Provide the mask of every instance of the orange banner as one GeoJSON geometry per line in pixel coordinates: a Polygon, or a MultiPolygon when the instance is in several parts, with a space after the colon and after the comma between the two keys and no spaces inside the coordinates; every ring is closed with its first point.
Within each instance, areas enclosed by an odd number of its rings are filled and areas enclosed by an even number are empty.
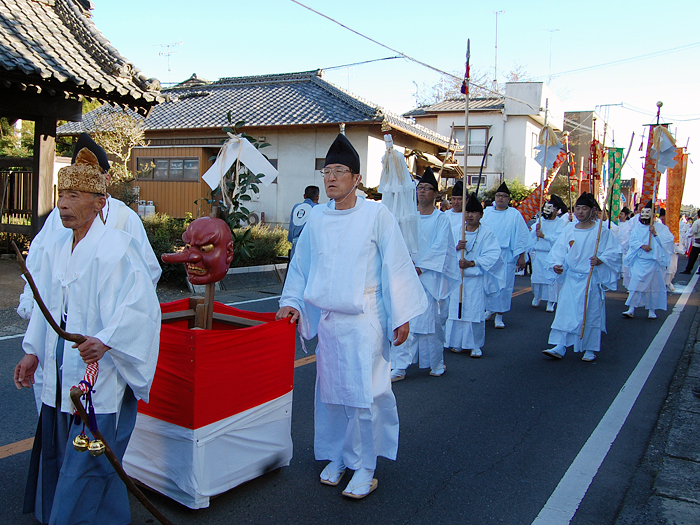
{"type": "MultiPolygon", "coordinates": [[[[522,214],[526,222],[533,218],[538,213],[542,191],[542,185],[540,185],[527,197],[515,206],[522,214]]],[[[565,152],[561,151],[557,156],[550,172],[545,181],[544,186],[545,196],[548,191],[550,186],[566,158],[565,152]]]]}
{"type": "MultiPolygon", "coordinates": [[[[652,148],[655,125],[649,127],[649,136],[647,146],[643,177],[641,201],[640,202],[643,206],[654,197],[654,188],[656,184],[657,199],[660,180],[660,175],[656,169],[656,159],[651,153],[652,148]]],[[[667,127],[667,125],[661,124],[662,126],[667,127]]]]}
{"type": "Polygon", "coordinates": [[[675,242],[679,242],[679,230],[680,212],[687,168],[688,156],[683,147],[678,147],[674,158],[677,162],[676,166],[668,170],[667,174],[666,197],[666,224],[674,236],[675,242]]]}

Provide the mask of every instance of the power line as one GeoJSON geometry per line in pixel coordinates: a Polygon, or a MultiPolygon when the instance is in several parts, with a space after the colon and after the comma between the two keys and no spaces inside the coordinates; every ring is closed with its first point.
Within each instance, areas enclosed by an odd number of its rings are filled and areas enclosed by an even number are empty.
{"type": "Polygon", "coordinates": [[[397,55],[397,56],[386,57],[382,58],[374,59],[358,62],[330,67],[322,68],[327,71],[329,70],[338,69],[346,67],[350,67],[360,65],[381,61],[397,59],[405,58],[397,55]]]}
{"type": "MultiPolygon", "coordinates": [[[[423,66],[433,71],[459,81],[463,80],[462,78],[433,66],[408,55],[400,51],[378,41],[353,29],[329,16],[322,13],[296,0],[290,1],[318,15],[371,42],[395,53],[408,60],[423,66]]],[[[527,102],[513,97],[508,96],[484,86],[471,82],[469,83],[474,86],[501,97],[506,98],[524,104],[533,110],[539,112],[542,108],[536,108],[527,102]]]]}
{"type": "MultiPolygon", "coordinates": [[[[628,58],[595,65],[588,66],[557,73],[551,74],[551,77],[557,77],[575,73],[617,65],[656,57],[689,49],[700,47],[700,42],[696,42],[677,47],[628,58]]],[[[545,78],[545,76],[533,77],[536,78],[545,78]]]]}

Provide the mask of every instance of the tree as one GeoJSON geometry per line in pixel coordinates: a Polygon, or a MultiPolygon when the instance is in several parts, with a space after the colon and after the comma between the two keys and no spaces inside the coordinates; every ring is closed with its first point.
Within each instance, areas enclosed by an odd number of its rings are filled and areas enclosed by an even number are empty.
{"type": "Polygon", "coordinates": [[[149,146],[145,138],[145,124],[143,119],[121,108],[110,108],[112,109],[104,112],[95,119],[93,135],[93,139],[103,148],[108,155],[113,155],[118,161],[113,162],[110,171],[113,183],[130,183],[136,176],[127,168],[133,148],[137,146],[149,146]]]}
{"type": "MultiPolygon", "coordinates": [[[[414,80],[415,90],[413,94],[416,103],[419,107],[431,105],[445,100],[463,97],[461,91],[463,72],[454,71],[452,76],[442,75],[439,81],[429,85],[424,82],[420,85],[414,80]]],[[[496,89],[493,89],[493,83],[492,72],[480,68],[470,67],[470,98],[495,97],[502,95],[505,91],[505,83],[499,83],[496,89]]],[[[531,77],[525,70],[522,64],[515,62],[513,68],[506,75],[506,82],[522,82],[529,81],[531,77]]]]}
{"type": "MultiPolygon", "coordinates": [[[[537,188],[537,183],[529,187],[525,185],[518,180],[508,180],[506,183],[511,195],[511,203],[519,203],[532,193],[537,188]]],[[[494,200],[495,194],[501,183],[499,181],[487,190],[483,190],[483,199],[494,200]]]]}
{"type": "Polygon", "coordinates": [[[14,123],[10,123],[4,116],[0,120],[0,156],[19,157],[31,157],[33,154],[34,132],[34,122],[25,120],[21,121],[21,130],[16,130],[14,123]]]}

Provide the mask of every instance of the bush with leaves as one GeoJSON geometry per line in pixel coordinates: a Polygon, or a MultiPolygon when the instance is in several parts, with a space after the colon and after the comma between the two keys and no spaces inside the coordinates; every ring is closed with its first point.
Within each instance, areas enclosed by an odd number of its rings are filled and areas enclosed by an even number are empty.
{"type": "MultiPolygon", "coordinates": [[[[511,206],[523,200],[535,190],[537,183],[529,187],[525,185],[518,180],[507,180],[506,183],[511,195],[511,206]]],[[[496,184],[487,190],[484,190],[482,194],[484,199],[494,200],[495,194],[501,183],[497,182],[496,184]]]]}
{"type": "Polygon", "coordinates": [[[148,239],[161,267],[162,271],[161,282],[167,282],[173,284],[183,284],[186,277],[186,273],[182,264],[167,264],[162,262],[160,258],[161,254],[166,253],[175,253],[183,248],[182,235],[187,227],[191,219],[176,219],[162,213],[157,213],[143,219],[144,226],[148,239]]]}
{"type": "Polygon", "coordinates": [[[287,230],[279,226],[271,228],[264,224],[259,224],[254,226],[245,228],[237,228],[233,230],[234,240],[234,259],[231,266],[235,267],[242,266],[269,265],[278,262],[277,258],[281,256],[287,256],[292,245],[287,239],[287,230]]]}

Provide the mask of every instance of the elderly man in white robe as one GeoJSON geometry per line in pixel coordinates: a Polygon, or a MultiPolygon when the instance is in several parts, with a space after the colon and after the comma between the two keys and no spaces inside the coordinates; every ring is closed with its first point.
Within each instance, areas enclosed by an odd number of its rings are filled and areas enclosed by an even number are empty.
{"type": "Polygon", "coordinates": [[[475,194],[471,194],[468,198],[465,210],[464,241],[462,241],[462,227],[461,223],[452,231],[458,240],[456,247],[458,255],[458,265],[463,275],[462,286],[455,289],[450,297],[450,304],[446,343],[454,353],[470,352],[470,357],[479,358],[483,355],[482,349],[485,344],[485,308],[487,297],[498,293],[505,285],[505,268],[496,236],[491,229],[480,222],[484,212],[482,207],[475,194]]]}
{"type": "Polygon", "coordinates": [[[321,484],[334,486],[339,484],[347,468],[356,471],[342,495],[356,499],[363,498],[376,489],[377,481],[374,475],[378,455],[395,460],[398,448],[398,415],[395,398],[391,389],[390,344],[401,345],[409,335],[409,321],[424,312],[427,307],[426,297],[396,220],[384,205],[356,196],[355,191],[361,179],[359,155],[344,135],[338,135],[328,151],[323,171],[325,191],[331,202],[314,208],[298,241],[295,255],[290,264],[277,315],[278,320],[291,315],[291,322],[299,321],[301,336],[306,340],[318,334],[314,448],[316,460],[329,460],[320,477],[321,484]]]}
{"type": "Polygon", "coordinates": [[[428,166],[417,185],[417,202],[420,215],[419,232],[419,251],[414,256],[414,263],[428,300],[428,307],[424,313],[414,319],[410,324],[410,335],[405,344],[391,348],[392,383],[406,378],[406,370],[411,363],[417,360],[420,368],[430,368],[430,376],[441,377],[445,371],[444,359],[445,325],[448,313],[448,297],[459,281],[454,247],[455,243],[449,221],[445,214],[435,207],[435,200],[438,194],[438,185],[432,170],[428,166]]]}
{"type": "Polygon", "coordinates": [[[544,204],[542,212],[542,218],[532,225],[529,246],[529,250],[532,266],[531,284],[533,295],[532,306],[537,308],[541,300],[547,301],[546,312],[553,312],[558,299],[558,285],[546,268],[545,263],[551,249],[568,223],[558,217],[559,211],[566,207],[562,200],[556,195],[552,195],[549,201],[544,204]]]}
{"type": "Polygon", "coordinates": [[[60,170],[58,176],[58,207],[64,228],[56,231],[45,243],[33,277],[51,316],[69,332],[87,335],[87,340],[80,345],[67,343],[54,332],[43,315],[33,315],[23,341],[25,355],[15,369],[14,380],[17,388],[31,387],[35,371],[40,363],[44,371],[41,414],[33,448],[24,507],[25,513],[34,512],[39,522],[55,524],[87,523],[126,524],[131,521],[126,488],[104,456],[95,457],[77,451],[71,444],[83,426],[73,423],[73,409],[69,395],[71,388],[87,378],[85,365],[98,364],[99,370],[92,399],[98,427],[119,460],[123,456],[135,423],[137,400],[147,401],[157,362],[160,330],[160,308],[149,271],[137,242],[128,234],[105,226],[98,216],[105,204],[106,182],[96,157],[88,148],[79,151],[75,164],[60,170]]]}
{"type": "MultiPolygon", "coordinates": [[[[121,201],[106,193],[105,205],[98,215],[107,228],[124,231],[134,238],[147,265],[155,288],[161,275],[161,267],[154,253],[149,241],[141,219],[133,210],[121,201]]],[[[57,232],[65,229],[60,216],[60,210],[56,206],[47,217],[41,230],[32,240],[25,262],[28,270],[31,274],[36,270],[42,258],[45,246],[57,232]]],[[[78,138],[74,147],[72,163],[75,163],[76,157],[79,151],[87,147],[96,157],[100,168],[104,174],[107,188],[112,178],[109,172],[110,164],[106,154],[102,148],[92,140],[88,134],[82,133],[78,138]]],[[[34,300],[30,285],[26,283],[23,292],[20,296],[17,314],[24,319],[30,319],[33,311],[34,300]]],[[[35,373],[34,393],[38,412],[41,409],[42,370],[40,366],[35,373]]]]}
{"type": "Polygon", "coordinates": [[[549,336],[549,343],[555,345],[552,349],[543,350],[544,354],[556,359],[563,359],[568,346],[574,346],[574,352],[584,352],[582,361],[593,362],[600,349],[601,333],[606,331],[605,290],[616,290],[621,261],[621,252],[619,242],[607,228],[600,228],[600,241],[596,250],[599,227],[595,217],[597,204],[592,194],[584,192],[576,202],[574,213],[578,222],[570,224],[555,243],[547,259],[547,268],[557,274],[562,281],[559,297],[559,302],[549,336]]]}
{"type": "Polygon", "coordinates": [[[487,297],[487,319],[495,313],[494,327],[501,329],[506,328],[503,319],[503,313],[510,311],[512,294],[514,289],[516,268],[521,271],[526,265],[525,254],[528,243],[528,228],[522,215],[517,209],[509,207],[510,197],[510,191],[504,181],[495,192],[494,207],[486,207],[481,223],[489,227],[496,234],[502,253],[502,258],[506,266],[506,284],[497,295],[487,297]]]}
{"type": "Polygon", "coordinates": [[[665,224],[655,222],[651,201],[640,211],[640,220],[633,227],[630,233],[629,250],[624,259],[624,265],[629,268],[630,279],[628,287],[629,293],[626,303],[629,309],[621,314],[627,318],[633,318],[636,307],[645,307],[648,311],[648,319],[657,319],[656,310],[667,310],[667,295],[665,275],[670,262],[671,255],[669,249],[673,244],[673,236],[665,224]]]}

